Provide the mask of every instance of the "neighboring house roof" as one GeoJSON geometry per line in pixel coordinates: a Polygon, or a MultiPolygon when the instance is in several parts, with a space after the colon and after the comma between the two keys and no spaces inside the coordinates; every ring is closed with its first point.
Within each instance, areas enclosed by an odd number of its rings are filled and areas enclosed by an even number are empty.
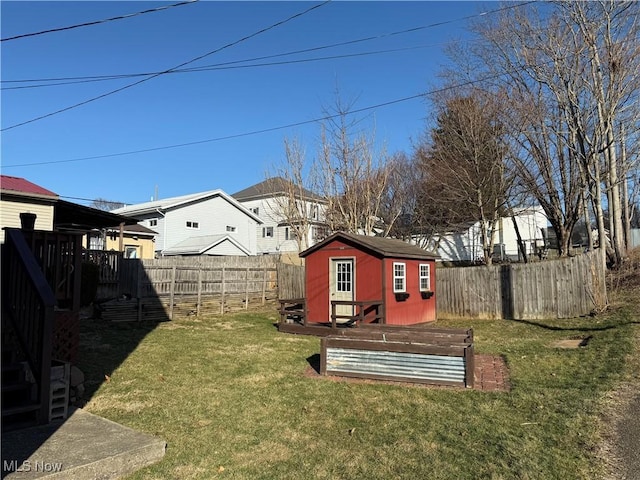
{"type": "Polygon", "coordinates": [[[31,182],[23,178],[4,175],[0,175],[0,189],[3,193],[7,193],[38,198],[48,198],[54,200],[58,200],[58,195],[53,192],[31,182]]]}
{"type": "Polygon", "coordinates": [[[234,247],[248,255],[250,255],[249,251],[229,234],[222,234],[218,235],[214,235],[196,236],[190,237],[183,241],[163,251],[163,255],[201,255],[221,244],[224,242],[230,242],[234,247]]]}
{"type": "Polygon", "coordinates": [[[326,201],[323,198],[307,189],[299,187],[288,180],[281,177],[272,177],[238,192],[232,195],[237,201],[244,201],[255,200],[265,198],[270,198],[275,196],[288,195],[288,192],[293,191],[301,194],[302,199],[316,201],[322,203],[326,201]]]}
{"type": "Polygon", "coordinates": [[[54,229],[89,230],[96,228],[115,227],[123,223],[135,223],[135,219],[128,217],[61,200],[57,194],[23,178],[4,175],[0,175],[0,190],[3,195],[12,195],[29,199],[34,199],[41,202],[45,201],[53,205],[53,225],[54,229]]]}
{"type": "MultiPolygon", "coordinates": [[[[146,227],[142,225],[136,223],[136,224],[125,225],[123,229],[123,233],[133,234],[136,235],[140,235],[153,236],[159,233],[146,227]]],[[[107,230],[117,232],[120,230],[116,228],[110,228],[107,230]]]]}
{"type": "Polygon", "coordinates": [[[415,245],[407,243],[401,240],[395,239],[362,235],[357,235],[344,232],[337,232],[306,250],[300,253],[300,257],[305,257],[314,252],[322,248],[326,245],[336,240],[361,248],[381,257],[393,257],[415,259],[434,259],[440,256],[435,253],[427,251],[415,245]]]}
{"type": "Polygon", "coordinates": [[[138,204],[131,205],[113,210],[112,213],[125,214],[134,217],[140,215],[144,215],[159,211],[165,211],[212,198],[215,197],[221,197],[255,220],[259,223],[263,223],[260,218],[241,204],[236,199],[219,189],[209,191],[162,199],[138,204]]]}
{"type": "Polygon", "coordinates": [[[122,224],[131,224],[137,222],[134,218],[84,206],[58,199],[54,206],[54,227],[58,228],[80,230],[90,230],[100,228],[116,227],[122,224]]]}

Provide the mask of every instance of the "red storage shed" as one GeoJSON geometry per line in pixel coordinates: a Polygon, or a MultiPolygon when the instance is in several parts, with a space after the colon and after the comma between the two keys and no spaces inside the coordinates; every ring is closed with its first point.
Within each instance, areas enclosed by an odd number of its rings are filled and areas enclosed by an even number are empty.
{"type": "MultiPolygon", "coordinates": [[[[384,323],[392,325],[408,325],[436,321],[435,262],[437,255],[400,240],[351,234],[338,232],[301,253],[306,265],[306,312],[307,324],[331,322],[333,300],[347,302],[370,301],[381,301],[384,323]]],[[[354,305],[336,305],[337,314],[354,315],[354,305]]]]}

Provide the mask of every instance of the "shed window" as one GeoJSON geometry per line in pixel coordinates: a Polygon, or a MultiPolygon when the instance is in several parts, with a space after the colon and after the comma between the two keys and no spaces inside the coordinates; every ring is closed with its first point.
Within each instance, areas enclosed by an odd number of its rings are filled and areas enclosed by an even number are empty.
{"type": "Polygon", "coordinates": [[[262,232],[262,237],[265,238],[272,238],[273,236],[273,227],[263,227],[262,232]]]}
{"type": "Polygon", "coordinates": [[[419,281],[420,291],[431,291],[430,272],[430,264],[419,264],[419,281]]]}
{"type": "Polygon", "coordinates": [[[198,229],[199,227],[199,222],[190,221],[186,221],[186,227],[189,228],[198,229]]]}
{"type": "Polygon", "coordinates": [[[406,263],[399,263],[393,262],[393,273],[394,277],[393,280],[394,292],[406,292],[406,263]]]}
{"type": "Polygon", "coordinates": [[[353,265],[351,261],[347,261],[345,262],[337,262],[336,267],[336,290],[339,292],[352,292],[352,265],[353,265]]]}

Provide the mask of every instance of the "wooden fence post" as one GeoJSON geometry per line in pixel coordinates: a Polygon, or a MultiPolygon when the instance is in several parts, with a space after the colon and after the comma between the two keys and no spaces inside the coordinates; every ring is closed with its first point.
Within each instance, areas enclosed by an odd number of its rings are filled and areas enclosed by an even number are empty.
{"type": "Polygon", "coordinates": [[[225,268],[223,265],[221,275],[222,275],[221,282],[221,293],[220,310],[220,314],[224,314],[225,293],[225,268]]]}
{"type": "Polygon", "coordinates": [[[171,284],[170,289],[170,312],[169,316],[170,320],[173,320],[174,302],[175,289],[176,275],[176,268],[175,264],[172,268],[171,284]]]}
{"type": "MultiPolygon", "coordinates": [[[[137,298],[141,298],[143,290],[142,285],[145,276],[144,273],[144,266],[141,261],[135,261],[136,267],[136,284],[135,293],[137,298]]],[[[124,261],[120,258],[120,262],[124,263],[124,261]]]]}
{"type": "Polygon", "coordinates": [[[266,302],[266,284],[267,282],[266,277],[267,273],[267,269],[266,264],[263,268],[263,277],[262,296],[262,304],[263,306],[266,302]]]}
{"type": "Polygon", "coordinates": [[[248,309],[249,297],[249,274],[250,270],[248,266],[246,269],[245,276],[245,309],[248,309]]]}
{"type": "Polygon", "coordinates": [[[201,312],[201,308],[202,288],[202,269],[200,265],[198,267],[198,276],[197,295],[196,316],[199,317],[201,312]]]}

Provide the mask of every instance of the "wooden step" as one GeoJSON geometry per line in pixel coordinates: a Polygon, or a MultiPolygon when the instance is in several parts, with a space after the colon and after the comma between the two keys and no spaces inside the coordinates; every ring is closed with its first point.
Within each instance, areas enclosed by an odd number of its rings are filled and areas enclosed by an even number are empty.
{"type": "Polygon", "coordinates": [[[29,390],[31,389],[33,384],[26,382],[19,382],[21,383],[17,383],[2,385],[1,389],[2,393],[9,392],[13,392],[23,390],[29,390]]]}
{"type": "Polygon", "coordinates": [[[29,403],[29,404],[17,406],[16,407],[4,408],[2,410],[2,417],[7,417],[20,414],[32,412],[36,411],[40,409],[40,404],[29,403]]]}

